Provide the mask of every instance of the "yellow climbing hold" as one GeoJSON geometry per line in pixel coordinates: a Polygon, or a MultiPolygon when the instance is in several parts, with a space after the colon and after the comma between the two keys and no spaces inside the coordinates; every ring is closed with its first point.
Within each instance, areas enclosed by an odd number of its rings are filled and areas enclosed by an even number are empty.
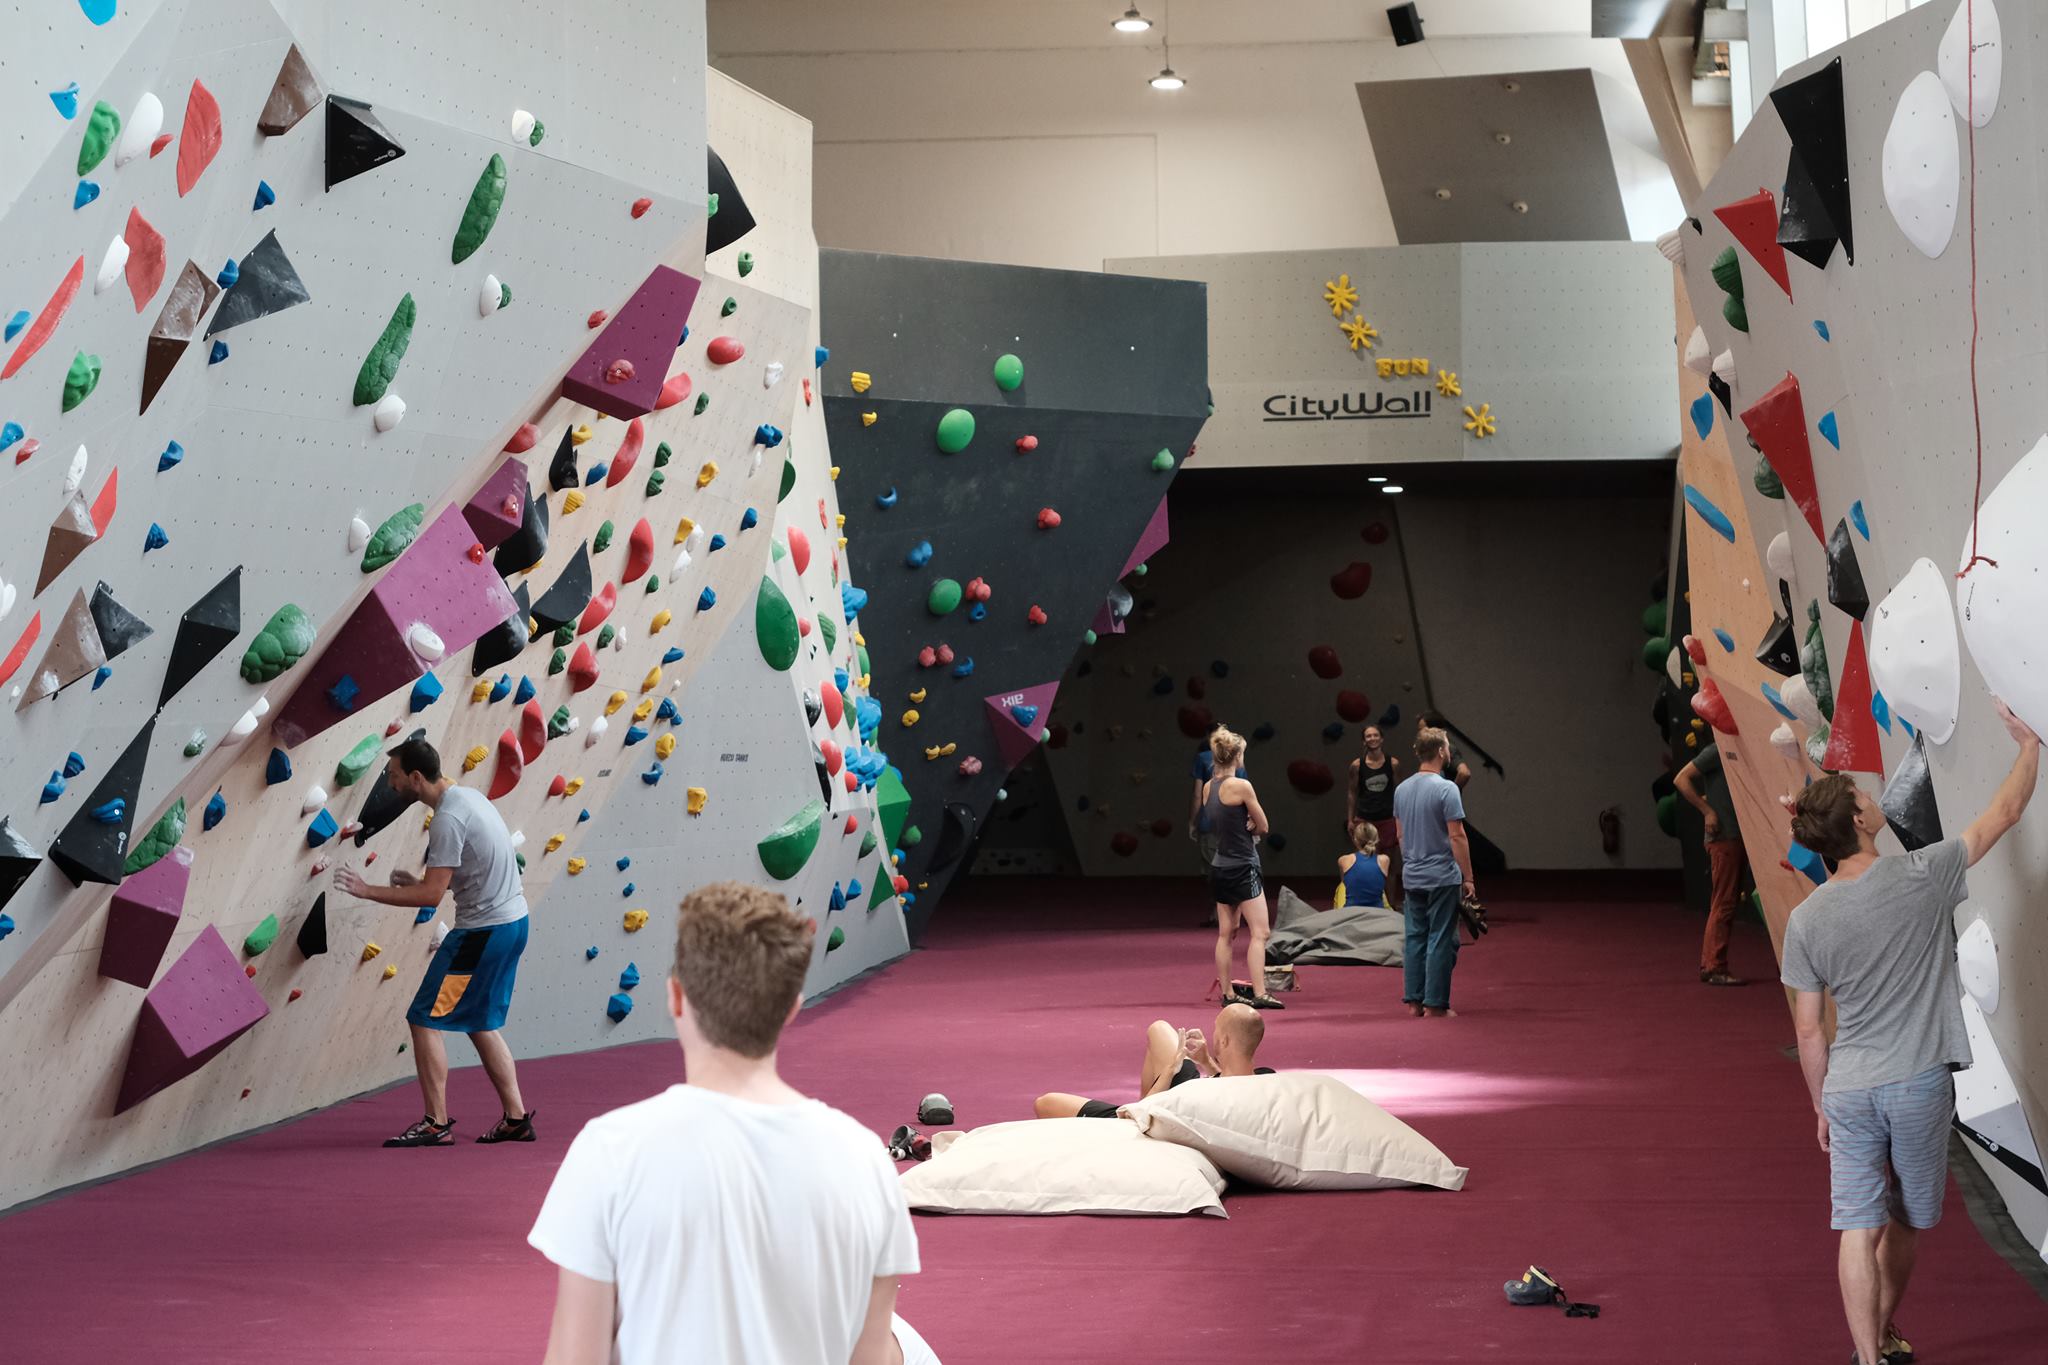
{"type": "Polygon", "coordinates": [[[466,772],[474,771],[490,754],[486,746],[479,744],[471,748],[465,755],[462,769],[466,772]]]}
{"type": "Polygon", "coordinates": [[[546,841],[544,848],[545,853],[551,853],[558,850],[565,842],[566,834],[557,832],[546,841]]]}
{"type": "Polygon", "coordinates": [[[852,635],[852,642],[857,646],[865,647],[865,640],[863,635],[856,630],[852,635]]]}
{"type": "Polygon", "coordinates": [[[642,908],[626,911],[623,918],[623,926],[626,932],[638,932],[648,921],[648,912],[642,908]]]}
{"type": "Polygon", "coordinates": [[[495,684],[491,679],[486,678],[478,681],[472,689],[471,699],[473,703],[480,703],[486,701],[495,684]]]}
{"type": "Polygon", "coordinates": [[[1462,395],[1462,388],[1457,374],[1451,371],[1439,369],[1435,383],[1437,394],[1447,397],[1457,397],[1462,395]]]}
{"type": "Polygon", "coordinates": [[[654,702],[653,697],[645,697],[633,711],[633,718],[637,721],[645,722],[653,712],[654,702]]]}
{"type": "Polygon", "coordinates": [[[394,978],[398,973],[398,969],[395,964],[388,964],[384,969],[382,975],[382,979],[387,980],[394,978]]]}
{"type": "Polygon", "coordinates": [[[844,513],[839,513],[836,518],[836,527],[840,528],[844,528],[846,521],[846,517],[844,513]]]}
{"type": "Polygon", "coordinates": [[[914,703],[922,703],[927,698],[927,688],[920,687],[908,694],[908,699],[914,703]]]}
{"type": "Polygon", "coordinates": [[[572,445],[579,446],[591,439],[593,434],[592,429],[587,425],[579,424],[571,430],[570,437],[572,445]]]}
{"type": "Polygon", "coordinates": [[[661,673],[658,665],[651,668],[643,679],[641,690],[643,693],[651,691],[658,687],[661,682],[661,673]]]}
{"type": "Polygon", "coordinates": [[[1465,430],[1476,438],[1484,439],[1497,433],[1497,423],[1490,411],[1490,404],[1482,402],[1476,410],[1471,406],[1465,406],[1463,410],[1467,420],[1463,425],[1465,430]]]}
{"type": "Polygon", "coordinates": [[[571,489],[563,498],[562,511],[564,515],[571,514],[584,504],[585,498],[582,492],[576,489],[571,489]]]}
{"type": "Polygon", "coordinates": [[[840,474],[840,466],[834,465],[829,468],[830,476],[832,480],[836,482],[840,474]]]}
{"type": "Polygon", "coordinates": [[[870,373],[859,371],[853,371],[850,376],[850,385],[856,393],[865,393],[873,383],[870,373]]]}
{"type": "Polygon", "coordinates": [[[1331,308],[1334,316],[1339,318],[1358,303],[1358,293],[1346,273],[1326,283],[1323,295],[1325,301],[1331,308]]]}
{"type": "Polygon", "coordinates": [[[433,820],[433,813],[430,809],[424,816],[422,820],[421,829],[423,832],[430,830],[433,820]]]}
{"type": "Polygon", "coordinates": [[[701,489],[708,486],[716,477],[718,473],[718,464],[714,461],[708,461],[701,467],[697,480],[697,486],[701,489]]]}
{"type": "Polygon", "coordinates": [[[366,962],[381,954],[381,947],[374,942],[366,942],[361,955],[360,961],[366,962]]]}
{"type": "Polygon", "coordinates": [[[666,760],[672,755],[675,747],[675,736],[670,732],[659,737],[656,742],[655,751],[659,759],[666,760]]]}
{"type": "Polygon", "coordinates": [[[665,608],[658,611],[651,620],[649,629],[650,633],[658,632],[667,626],[672,620],[671,611],[665,608]]]}
{"type": "Polygon", "coordinates": [[[698,787],[689,787],[686,792],[687,804],[687,813],[694,815],[701,815],[708,795],[705,788],[698,787]]]}
{"type": "Polygon", "coordinates": [[[914,708],[904,710],[900,722],[902,726],[907,728],[916,725],[921,717],[919,712],[914,708]]]}
{"type": "Polygon", "coordinates": [[[587,865],[587,861],[580,856],[571,858],[566,865],[566,872],[572,876],[580,874],[587,865]]]}
{"type": "Polygon", "coordinates": [[[928,746],[924,751],[927,761],[934,761],[943,757],[949,756],[956,751],[956,744],[950,742],[942,746],[928,746]]]}
{"type": "Polygon", "coordinates": [[[863,427],[870,427],[875,424],[878,419],[878,414],[871,411],[869,412],[863,412],[860,416],[863,427]]]}
{"type": "Polygon", "coordinates": [[[679,521],[672,544],[682,544],[696,530],[696,524],[690,517],[683,517],[679,521]]]}
{"type": "Polygon", "coordinates": [[[584,786],[584,779],[579,776],[570,779],[565,786],[565,795],[573,796],[584,786]]]}
{"type": "Polygon", "coordinates": [[[1361,316],[1354,316],[1350,321],[1340,322],[1341,329],[1346,337],[1350,349],[1355,352],[1361,349],[1370,350],[1374,348],[1379,336],[1377,330],[1361,316]]]}
{"type": "Polygon", "coordinates": [[[612,693],[607,700],[604,711],[605,716],[613,715],[629,701],[628,694],[621,690],[612,693]]]}

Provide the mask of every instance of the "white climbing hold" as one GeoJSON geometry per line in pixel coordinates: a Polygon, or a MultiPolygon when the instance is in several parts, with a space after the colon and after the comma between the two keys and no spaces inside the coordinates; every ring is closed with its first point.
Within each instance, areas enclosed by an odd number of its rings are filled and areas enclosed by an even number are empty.
{"type": "Polygon", "coordinates": [[[430,664],[438,662],[446,653],[446,647],[442,639],[430,626],[423,622],[416,622],[408,630],[407,638],[409,646],[418,657],[430,664]]]}
{"type": "Polygon", "coordinates": [[[510,837],[510,842],[513,847],[517,848],[523,846],[526,842],[527,837],[522,829],[513,831],[510,837]]]}
{"type": "Polygon", "coordinates": [[[62,489],[63,495],[67,498],[79,492],[83,484],[88,462],[87,448],[82,443],[74,453],[63,482],[62,489]]]}
{"type": "Polygon", "coordinates": [[[0,579],[0,620],[4,620],[11,611],[17,599],[18,589],[14,584],[7,583],[4,579],[0,579]]]}
{"type": "Polygon", "coordinates": [[[586,747],[594,747],[600,739],[608,730],[608,719],[600,714],[593,721],[586,735],[586,747]]]}
{"type": "Polygon", "coordinates": [[[2002,28],[1994,0],[1967,0],[1957,7],[1938,49],[1937,63],[1939,78],[1956,113],[1967,118],[1980,129],[1990,122],[1998,104],[2002,74],[2002,28]]]}
{"type": "Polygon", "coordinates": [[[236,746],[253,734],[261,719],[270,710],[267,698],[259,697],[255,703],[238,719],[221,741],[221,747],[227,748],[236,746]]]}
{"type": "Polygon", "coordinates": [[[487,274],[479,288],[478,303],[480,316],[488,317],[500,308],[503,295],[501,283],[494,274],[487,274]]]}
{"type": "Polygon", "coordinates": [[[302,800],[302,813],[310,813],[324,807],[329,799],[328,794],[324,788],[318,784],[314,784],[307,791],[302,800]]]}
{"type": "Polygon", "coordinates": [[[1984,919],[1977,919],[1958,937],[1956,948],[1958,973],[1965,991],[1987,1015],[1996,1013],[2000,999],[2000,976],[1995,940],[1989,925],[1984,919]]]}
{"type": "Polygon", "coordinates": [[[514,109],[511,118],[511,130],[514,138],[522,142],[529,142],[537,119],[532,113],[523,109],[514,109]]]}
{"type": "Polygon", "coordinates": [[[1770,745],[1787,759],[1797,761],[1801,756],[1802,750],[1797,736],[1788,723],[1780,723],[1769,736],[1770,745]]]}
{"type": "Polygon", "coordinates": [[[373,419],[376,430],[381,433],[388,432],[397,426],[404,418],[406,407],[404,400],[395,394],[388,394],[378,402],[373,412],[373,419]]]}
{"type": "Polygon", "coordinates": [[[131,251],[124,237],[115,236],[109,243],[95,278],[95,294],[103,292],[121,280],[131,251]]]}
{"type": "Polygon", "coordinates": [[[1733,386],[1735,382],[1736,369],[1732,349],[1724,351],[1715,357],[1712,363],[1712,373],[1726,384],[1733,386]]]}
{"type": "Polygon", "coordinates": [[[449,933],[450,925],[446,920],[435,920],[433,941],[437,951],[449,933]]]}
{"type": "Polygon", "coordinates": [[[1656,242],[1657,249],[1668,261],[1675,265],[1682,265],[1684,258],[1684,244],[1680,229],[1675,228],[1657,236],[1656,242]]]}
{"type": "Polygon", "coordinates": [[[692,562],[692,555],[687,541],[679,550],[673,564],[670,578],[672,586],[676,577],[680,575],[692,562]]]}
{"type": "Polygon", "coordinates": [[[1957,723],[1961,681],[1960,651],[1946,577],[1929,558],[1916,560],[1900,583],[1877,605],[1869,619],[1868,659],[1873,683],[1892,711],[1937,745],[1949,741],[1957,723]]]}
{"type": "Polygon", "coordinates": [[[1794,675],[1779,686],[1779,695],[1783,703],[1800,720],[1816,730],[1826,722],[1811,691],[1802,675],[1794,675]]]}
{"type": "Polygon", "coordinates": [[[2042,620],[2048,619],[2048,541],[2040,535],[2040,509],[2048,503],[2048,437],[2044,437],[2003,477],[1982,503],[1974,533],[1964,528],[1953,590],[1964,641],[1987,687],[2038,733],[2048,729],[2048,668],[2043,668],[2038,652],[2042,620]]]}
{"type": "Polygon", "coordinates": [[[158,97],[145,91],[139,98],[124,125],[114,150],[113,161],[117,169],[146,154],[161,130],[164,119],[164,108],[158,97]]]}
{"type": "Polygon", "coordinates": [[[348,550],[351,555],[360,554],[367,546],[372,530],[359,512],[350,521],[348,535],[348,550]]]}
{"type": "Polygon", "coordinates": [[[1696,326],[1686,345],[1683,362],[1685,367],[1704,378],[1712,372],[1711,349],[1702,327],[1696,326]]]}
{"type": "Polygon", "coordinates": [[[611,647],[616,651],[622,651],[628,643],[628,632],[623,629],[618,629],[615,633],[611,647]]]}
{"type": "Polygon", "coordinates": [[[1675,646],[1666,657],[1665,670],[1674,687],[1683,687],[1682,673],[1683,663],[1683,651],[1675,646]]]}
{"type": "Polygon", "coordinates": [[[1920,253],[1933,259],[1942,255],[1954,234],[1960,195],[1961,169],[1956,120],[1941,78],[1931,71],[1921,71],[1899,96],[1882,148],[1881,179],[1886,206],[1903,234],[1920,253]]]}
{"type": "Polygon", "coordinates": [[[1780,531],[1771,541],[1766,552],[1766,563],[1773,573],[1789,582],[1795,579],[1795,567],[1791,552],[1789,532],[1780,531]]]}
{"type": "Polygon", "coordinates": [[[785,368],[784,363],[778,360],[768,363],[764,372],[764,388],[772,387],[784,378],[785,368]]]}

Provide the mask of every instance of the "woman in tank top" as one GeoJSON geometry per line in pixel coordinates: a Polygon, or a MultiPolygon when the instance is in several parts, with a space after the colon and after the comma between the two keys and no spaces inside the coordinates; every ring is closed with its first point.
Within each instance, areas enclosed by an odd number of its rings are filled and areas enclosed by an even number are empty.
{"type": "Polygon", "coordinates": [[[1388,855],[1378,854],[1378,837],[1374,824],[1358,819],[1351,824],[1351,838],[1355,852],[1339,858],[1340,879],[1335,902],[1336,907],[1387,906],[1388,855]]]}
{"type": "Polygon", "coordinates": [[[1377,724],[1368,724],[1362,732],[1362,754],[1351,765],[1351,784],[1347,793],[1346,829],[1360,820],[1370,822],[1375,829],[1381,861],[1387,862],[1390,882],[1389,904],[1398,904],[1399,830],[1393,811],[1394,792],[1403,777],[1401,760],[1385,751],[1383,730],[1377,724]]]}
{"type": "Polygon", "coordinates": [[[1265,952],[1270,930],[1257,844],[1270,827],[1249,779],[1228,774],[1240,772],[1246,744],[1241,736],[1220,726],[1210,737],[1215,772],[1203,788],[1203,818],[1217,841],[1208,876],[1219,922],[1214,959],[1224,1004],[1245,1003],[1261,1009],[1279,1009],[1285,1006],[1266,991],[1265,952]],[[1232,990],[1233,941],[1240,919],[1248,929],[1247,968],[1253,994],[1248,1000],[1238,997],[1232,990]]]}

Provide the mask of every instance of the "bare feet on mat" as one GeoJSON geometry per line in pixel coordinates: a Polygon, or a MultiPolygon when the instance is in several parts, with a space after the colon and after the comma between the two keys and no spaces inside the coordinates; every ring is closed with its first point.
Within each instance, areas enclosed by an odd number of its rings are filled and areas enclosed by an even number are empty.
{"type": "Polygon", "coordinates": [[[1455,1011],[1447,1007],[1425,1007],[1423,1011],[1424,1017],[1433,1018],[1449,1018],[1458,1017],[1455,1011]]]}
{"type": "Polygon", "coordinates": [[[1404,1007],[1409,1014],[1414,1017],[1422,1017],[1424,1012],[1423,1008],[1418,1002],[1404,1002],[1404,1007]]]}

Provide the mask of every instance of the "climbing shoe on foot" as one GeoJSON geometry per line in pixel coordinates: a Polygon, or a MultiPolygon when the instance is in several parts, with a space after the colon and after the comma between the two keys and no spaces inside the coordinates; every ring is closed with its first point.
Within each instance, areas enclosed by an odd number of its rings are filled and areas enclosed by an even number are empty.
{"type": "Polygon", "coordinates": [[[1287,1007],[1276,998],[1270,995],[1252,995],[1240,998],[1238,1002],[1259,1010],[1283,1010],[1287,1007]]]}
{"type": "Polygon", "coordinates": [[[434,1123],[430,1117],[424,1117],[399,1135],[385,1140],[382,1145],[387,1148],[397,1148],[453,1145],[453,1120],[440,1124],[434,1123]]]}
{"type": "Polygon", "coordinates": [[[923,1097],[918,1108],[918,1121],[927,1126],[952,1124],[955,1119],[954,1110],[950,1101],[942,1094],[936,1092],[923,1097]]]}
{"type": "Polygon", "coordinates": [[[503,1142],[532,1142],[537,1139],[532,1121],[535,1111],[529,1111],[518,1119],[504,1117],[489,1131],[478,1136],[476,1141],[481,1144],[491,1144],[503,1142]]]}

